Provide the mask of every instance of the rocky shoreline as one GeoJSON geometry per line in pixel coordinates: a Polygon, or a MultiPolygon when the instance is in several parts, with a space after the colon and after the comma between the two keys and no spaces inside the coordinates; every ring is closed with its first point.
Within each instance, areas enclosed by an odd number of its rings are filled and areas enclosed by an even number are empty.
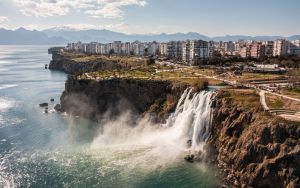
{"type": "Polygon", "coordinates": [[[52,59],[49,65],[49,69],[52,70],[59,70],[64,72],[68,74],[80,74],[88,72],[92,72],[102,70],[111,70],[118,69],[122,68],[122,65],[117,63],[118,62],[110,61],[104,61],[96,60],[98,61],[80,62],[76,62],[71,58],[59,52],[51,52],[52,54],[52,59]]]}
{"type": "Polygon", "coordinates": [[[180,96],[187,86],[185,85],[174,85],[169,81],[149,80],[127,79],[111,79],[98,81],[94,80],[81,80],[76,78],[76,76],[70,76],[66,82],[64,91],[61,97],[61,111],[67,112],[73,115],[78,115],[89,119],[96,120],[96,121],[101,119],[105,113],[109,112],[111,115],[116,116],[127,110],[131,111],[135,114],[140,115],[146,113],[152,114],[156,121],[163,121],[174,109],[180,96]],[[123,110],[120,106],[127,106],[123,110]]]}

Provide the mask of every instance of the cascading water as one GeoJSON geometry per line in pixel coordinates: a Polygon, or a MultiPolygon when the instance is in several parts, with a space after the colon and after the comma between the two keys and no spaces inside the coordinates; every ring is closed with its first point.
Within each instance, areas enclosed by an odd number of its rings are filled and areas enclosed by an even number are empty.
{"type": "Polygon", "coordinates": [[[208,91],[204,91],[197,93],[193,93],[193,89],[186,89],[182,95],[175,110],[174,114],[169,117],[166,124],[167,127],[171,127],[172,133],[176,135],[176,139],[175,141],[181,144],[186,144],[187,140],[191,142],[191,151],[198,151],[203,150],[203,146],[208,139],[210,135],[211,129],[211,106],[212,92],[208,91]]]}

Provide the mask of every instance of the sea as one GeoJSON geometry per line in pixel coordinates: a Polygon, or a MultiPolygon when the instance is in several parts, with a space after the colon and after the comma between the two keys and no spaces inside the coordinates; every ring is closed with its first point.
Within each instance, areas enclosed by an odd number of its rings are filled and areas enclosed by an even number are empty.
{"type": "Polygon", "coordinates": [[[126,112],[118,118],[113,120],[108,119],[101,124],[81,118],[55,112],[54,107],[60,101],[60,97],[64,89],[67,76],[64,72],[45,69],[45,64],[49,64],[51,57],[47,51],[50,46],[0,46],[0,187],[6,188],[29,187],[44,188],[42,187],[61,188],[65,187],[74,188],[97,187],[106,188],[193,188],[216,187],[219,183],[217,170],[213,166],[203,163],[189,163],[182,159],[189,151],[183,149],[172,142],[173,136],[162,129],[150,124],[147,120],[141,119],[138,127],[132,127],[126,124],[130,112],[126,112]],[[49,103],[48,114],[39,104],[45,102],[49,103]],[[49,101],[54,98],[54,102],[49,101]]]}

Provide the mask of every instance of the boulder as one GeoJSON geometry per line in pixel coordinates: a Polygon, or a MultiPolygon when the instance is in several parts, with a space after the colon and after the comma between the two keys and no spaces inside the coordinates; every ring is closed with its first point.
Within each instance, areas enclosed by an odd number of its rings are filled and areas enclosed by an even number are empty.
{"type": "Polygon", "coordinates": [[[61,105],[60,104],[56,104],[54,108],[56,111],[61,112],[62,110],[61,105]]]}
{"type": "Polygon", "coordinates": [[[38,105],[41,107],[48,107],[48,103],[42,103],[38,105]]]}

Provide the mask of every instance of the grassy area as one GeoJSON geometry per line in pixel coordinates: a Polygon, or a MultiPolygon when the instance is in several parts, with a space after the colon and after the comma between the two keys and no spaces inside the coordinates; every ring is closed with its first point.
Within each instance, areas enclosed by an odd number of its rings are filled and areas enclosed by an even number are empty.
{"type": "Polygon", "coordinates": [[[278,97],[274,98],[268,97],[265,99],[267,99],[266,101],[269,108],[273,108],[278,109],[284,108],[284,101],[280,98],[278,97]]]}
{"type": "Polygon", "coordinates": [[[296,88],[290,89],[286,88],[282,88],[280,91],[282,94],[292,97],[300,99],[300,88],[296,88]]]}
{"type": "Polygon", "coordinates": [[[287,89],[287,91],[295,94],[299,94],[300,96],[300,88],[294,88],[292,89],[287,89]]]}
{"type": "MultiPolygon", "coordinates": [[[[175,69],[170,67],[162,67],[158,65],[155,65],[151,66],[144,66],[136,67],[133,69],[125,69],[109,71],[101,71],[83,74],[77,77],[80,79],[93,79],[102,80],[116,78],[126,78],[152,80],[167,80],[171,81],[175,83],[186,83],[193,86],[193,85],[197,85],[198,83],[202,83],[207,82],[207,79],[203,77],[199,76],[196,75],[190,72],[183,71],[179,69],[175,69]]],[[[219,82],[209,82],[209,84],[215,84],[215,83],[219,84],[219,82]]]]}
{"type": "Polygon", "coordinates": [[[92,55],[89,56],[77,57],[71,59],[74,60],[76,62],[85,62],[83,63],[87,62],[96,61],[102,59],[100,56],[92,55]]]}
{"type": "Polygon", "coordinates": [[[256,81],[270,79],[277,79],[284,78],[284,75],[272,74],[255,73],[243,73],[242,75],[223,77],[225,79],[232,80],[249,81],[256,81]]]}
{"type": "Polygon", "coordinates": [[[260,109],[260,98],[258,94],[253,90],[247,89],[223,89],[221,95],[222,98],[226,98],[232,100],[238,101],[239,102],[244,106],[250,108],[260,109]]]}

